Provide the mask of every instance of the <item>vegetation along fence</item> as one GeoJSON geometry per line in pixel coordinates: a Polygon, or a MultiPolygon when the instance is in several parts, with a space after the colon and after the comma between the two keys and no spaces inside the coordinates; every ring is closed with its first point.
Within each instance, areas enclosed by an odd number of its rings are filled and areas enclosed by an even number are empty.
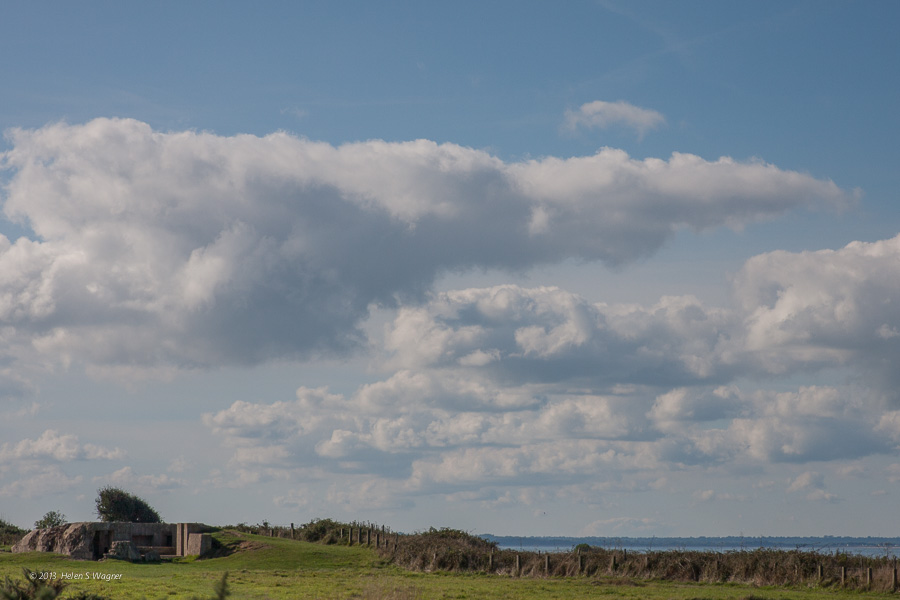
{"type": "Polygon", "coordinates": [[[758,585],[787,586],[840,587],[862,590],[895,591],[899,589],[897,559],[888,556],[872,557],[842,553],[829,554],[803,550],[778,550],[765,548],[726,552],[676,550],[637,552],[580,545],[569,552],[547,553],[501,549],[495,543],[459,530],[438,529],[412,534],[402,534],[382,525],[365,522],[341,523],[327,519],[289,527],[270,526],[267,522],[256,526],[239,525],[235,528],[259,534],[327,544],[360,545],[373,548],[385,560],[404,568],[419,571],[477,572],[518,577],[604,577],[703,582],[738,582],[758,585]]]}

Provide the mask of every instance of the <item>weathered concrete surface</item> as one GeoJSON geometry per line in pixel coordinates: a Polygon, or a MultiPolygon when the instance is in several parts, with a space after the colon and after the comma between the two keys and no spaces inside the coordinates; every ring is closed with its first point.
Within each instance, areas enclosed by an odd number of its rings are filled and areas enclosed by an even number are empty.
{"type": "Polygon", "coordinates": [[[134,543],[130,541],[114,541],[109,552],[105,557],[129,561],[133,562],[137,562],[142,559],[141,555],[134,543]]]}
{"type": "Polygon", "coordinates": [[[188,556],[196,553],[188,552],[188,542],[190,534],[200,533],[204,527],[204,525],[200,523],[178,523],[176,526],[176,537],[175,554],[179,556],[188,556]]]}
{"type": "Polygon", "coordinates": [[[136,548],[160,550],[172,548],[175,539],[176,525],[163,523],[113,523],[83,522],[36,530],[29,533],[12,548],[12,552],[29,552],[36,551],[61,553],[80,560],[97,560],[110,552],[115,542],[131,542],[136,548]]]}
{"type": "Polygon", "coordinates": [[[188,542],[186,552],[187,556],[195,555],[202,556],[210,552],[212,548],[212,537],[208,534],[194,533],[190,533],[188,537],[188,542]]]}
{"type": "Polygon", "coordinates": [[[90,560],[95,558],[92,546],[92,523],[75,523],[55,527],[33,530],[12,547],[12,552],[30,552],[34,551],[59,553],[68,555],[73,558],[81,560],[90,560]]]}
{"type": "Polygon", "coordinates": [[[153,549],[147,549],[143,553],[143,560],[146,562],[159,562],[161,559],[161,555],[157,550],[153,549]]]}

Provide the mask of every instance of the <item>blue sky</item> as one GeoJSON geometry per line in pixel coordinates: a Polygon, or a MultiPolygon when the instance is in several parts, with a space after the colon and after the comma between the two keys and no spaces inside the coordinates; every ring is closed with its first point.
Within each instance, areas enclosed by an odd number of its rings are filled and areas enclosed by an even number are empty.
{"type": "Polygon", "coordinates": [[[896,203],[900,91],[896,3],[786,2],[233,3],[93,3],[7,3],[0,11],[0,130],[0,201],[0,516],[24,526],[55,509],[78,521],[90,519],[96,489],[110,483],[140,493],[170,521],[297,523],[318,517],[373,520],[407,531],[433,526],[522,535],[879,535],[900,490],[900,405],[893,366],[900,357],[900,220],[896,203]]]}

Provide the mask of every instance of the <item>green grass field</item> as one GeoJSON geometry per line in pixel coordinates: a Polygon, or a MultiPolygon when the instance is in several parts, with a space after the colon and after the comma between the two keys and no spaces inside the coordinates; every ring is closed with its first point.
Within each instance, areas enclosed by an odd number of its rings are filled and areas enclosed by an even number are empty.
{"type": "Polygon", "coordinates": [[[85,591],[117,599],[211,598],[216,583],[228,572],[228,585],[233,599],[360,599],[364,600],[497,599],[521,600],[538,599],[627,598],[638,599],[802,599],[825,598],[837,600],[848,598],[862,599],[893,598],[893,594],[809,588],[762,588],[732,584],[690,584],[669,582],[587,577],[557,578],[517,578],[493,575],[407,572],[384,562],[372,550],[361,547],[331,546],[231,532],[219,532],[214,535],[222,544],[235,550],[231,555],[209,559],[180,559],[154,564],[134,564],[116,561],[73,561],[61,556],[41,553],[15,554],[0,552],[0,578],[21,579],[23,567],[60,578],[71,576],[86,579],[73,579],[61,598],[85,591]],[[93,578],[101,575],[121,575],[120,580],[108,581],[93,578]]]}

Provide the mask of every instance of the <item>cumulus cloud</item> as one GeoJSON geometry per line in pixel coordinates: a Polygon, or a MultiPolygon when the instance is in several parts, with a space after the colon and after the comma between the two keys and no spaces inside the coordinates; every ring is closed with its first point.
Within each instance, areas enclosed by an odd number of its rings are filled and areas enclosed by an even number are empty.
{"type": "Polygon", "coordinates": [[[729,341],[738,324],[735,315],[728,311],[707,307],[694,297],[665,297],[653,306],[595,304],[558,288],[522,288],[511,284],[489,288],[460,290],[437,294],[427,305],[401,308],[386,333],[385,348],[392,353],[389,365],[409,369],[466,365],[465,358],[482,353],[492,358],[473,365],[473,369],[492,372],[523,381],[545,382],[562,379],[588,381],[595,389],[624,384],[675,385],[723,380],[733,366],[736,349],[729,341]]]}
{"type": "MultiPolygon", "coordinates": [[[[774,376],[832,368],[872,372],[870,341],[894,342],[879,333],[881,323],[894,323],[892,281],[879,282],[894,266],[889,264],[894,240],[817,253],[780,254],[780,262],[752,258],[735,277],[735,304],[728,308],[712,308],[691,297],[665,297],[651,305],[593,303],[559,288],[524,288],[511,285],[433,293],[427,302],[401,307],[384,329],[382,367],[391,374],[346,396],[301,387],[295,402],[260,405],[241,402],[206,418],[206,424],[225,435],[230,445],[277,458],[268,462],[288,477],[291,470],[316,465],[326,471],[378,474],[398,483],[403,493],[467,493],[487,486],[571,486],[588,476],[601,485],[612,485],[626,472],[657,480],[670,470],[718,469],[733,473],[820,461],[844,461],[894,453],[900,439],[900,411],[886,410],[879,380],[859,381],[838,386],[809,385],[786,391],[765,390],[765,382],[774,376]],[[789,278],[778,269],[795,270],[794,260],[822,276],[789,278]],[[845,316],[843,326],[822,318],[804,320],[796,315],[816,312],[845,316]],[[835,326],[851,338],[826,335],[835,326]],[[856,266],[852,273],[840,266],[851,258],[856,266]],[[851,306],[868,305],[865,315],[851,306]],[[765,316],[775,311],[782,321],[765,316]]],[[[811,474],[794,482],[792,491],[804,489],[809,500],[837,500],[811,474]]],[[[895,359],[896,349],[882,344],[882,364],[895,359]]],[[[711,493],[696,500],[734,498],[711,493]]]]}
{"type": "MultiPolygon", "coordinates": [[[[774,419],[837,420],[850,417],[846,410],[876,406],[879,396],[897,405],[898,376],[895,366],[900,359],[900,340],[889,332],[900,326],[900,236],[876,242],[855,242],[837,250],[793,253],[778,251],[754,256],[732,277],[732,307],[712,308],[689,296],[664,297],[651,306],[595,303],[560,289],[507,286],[453,291],[435,295],[425,305],[402,307],[386,331],[387,366],[417,371],[463,367],[507,381],[584,385],[589,389],[610,391],[628,383],[663,387],[650,414],[658,424],[735,417],[742,401],[734,397],[728,386],[740,377],[758,379],[840,368],[854,373],[854,401],[835,388],[808,386],[793,394],[771,396],[765,416],[774,419]],[[696,396],[696,386],[718,386],[712,395],[696,396]]],[[[880,428],[884,432],[900,431],[896,415],[885,412],[880,428]]]]}
{"type": "Polygon", "coordinates": [[[574,130],[581,127],[588,128],[599,128],[604,129],[612,125],[622,125],[634,129],[641,137],[649,130],[657,128],[665,123],[665,118],[660,112],[635,106],[624,101],[608,102],[598,100],[581,105],[577,110],[567,110],[565,116],[565,125],[567,129],[574,130]]]}
{"type": "MultiPolygon", "coordinates": [[[[277,501],[284,506],[301,504],[301,482],[348,476],[382,508],[404,508],[416,494],[440,493],[492,503],[513,502],[520,490],[565,490],[590,502],[608,491],[639,491],[674,470],[709,469],[734,472],[892,453],[900,442],[900,411],[884,409],[896,386],[900,323],[900,238],[807,253],[773,252],[753,257],[732,277],[733,305],[713,308],[690,296],[665,296],[648,305],[595,302],[558,288],[505,285],[428,294],[431,281],[444,270],[477,267],[518,269],[573,257],[619,264],[653,253],[678,228],[736,227],[798,207],[846,204],[854,196],[825,181],[769,165],[683,155],[638,161],[610,148],[588,157],[510,162],[453,144],[366,142],[335,147],[286,135],[222,137],[194,132],[160,133],[132,120],[99,120],[80,126],[57,125],[13,133],[2,163],[9,171],[4,210],[33,228],[35,239],[0,240],[0,375],[0,390],[15,389],[16,364],[79,361],[98,368],[177,368],[234,364],[345,352],[365,342],[379,345],[383,377],[345,395],[302,386],[293,399],[236,403],[202,418],[231,455],[228,470],[210,473],[207,484],[238,487],[277,479],[297,488],[277,501]],[[858,376],[850,383],[767,391],[768,378],[842,368],[858,376]],[[373,305],[397,307],[379,339],[365,340],[359,326],[373,305]]],[[[11,474],[15,464],[122,458],[123,454],[48,429],[38,439],[4,443],[0,450],[0,474],[11,474]]],[[[152,490],[180,487],[184,461],[175,461],[168,475],[139,475],[126,466],[106,478],[152,490]]],[[[812,500],[835,501],[819,478],[799,477],[790,486],[812,500]]],[[[332,488],[328,501],[349,508],[366,501],[356,490],[332,488]]],[[[2,487],[6,494],[34,492],[18,480],[2,487]]],[[[698,501],[730,498],[701,490],[698,501]]]]}
{"type": "Polygon", "coordinates": [[[744,501],[747,499],[745,495],[739,494],[717,492],[713,490],[708,489],[706,490],[698,490],[691,495],[693,499],[698,502],[725,501],[744,501]]]}
{"type": "MultiPolygon", "coordinates": [[[[336,147],[284,134],[227,137],[195,132],[158,133],[142,122],[122,119],[98,119],[82,125],[53,124],[37,130],[8,131],[11,148],[1,156],[7,175],[4,206],[6,216],[31,228],[35,239],[0,240],[0,331],[13,360],[27,352],[44,361],[78,361],[108,369],[184,368],[259,362],[345,352],[360,345],[364,337],[358,327],[372,305],[392,306],[400,298],[418,298],[442,271],[476,267],[520,269],[573,257],[619,265],[653,253],[677,230],[743,225],[799,207],[842,206],[854,197],[831,182],[759,162],[743,163],[726,158],[710,161],[688,154],[639,161],[618,150],[605,148],[593,156],[506,162],[480,150],[422,140],[394,143],[375,140],[336,147]]],[[[570,342],[563,330],[551,338],[535,330],[520,332],[531,354],[554,352],[570,342]]],[[[484,365],[497,360],[490,347],[457,357],[461,365],[484,365]]]]}
{"type": "Polygon", "coordinates": [[[409,496],[403,494],[407,490],[399,489],[396,482],[374,478],[365,477],[358,479],[351,479],[352,485],[344,485],[332,484],[327,491],[326,498],[330,506],[338,506],[347,511],[372,510],[399,510],[411,508],[414,504],[409,496]]]}
{"type": "MultiPolygon", "coordinates": [[[[639,491],[619,481],[623,474],[639,474],[646,481],[657,480],[671,470],[721,468],[737,473],[746,467],[858,458],[893,451],[890,437],[873,431],[878,420],[847,392],[831,388],[806,388],[793,392],[757,392],[746,395],[736,388],[694,389],[692,399],[682,389],[655,397],[645,392],[621,396],[566,395],[549,386],[532,395],[532,403],[471,405],[468,409],[454,408],[464,404],[449,395],[450,384],[419,396],[424,388],[403,377],[392,389],[411,383],[416,391],[388,406],[372,402],[364,385],[349,397],[303,388],[279,426],[279,437],[260,436],[251,410],[236,411],[245,418],[234,419],[235,405],[204,419],[233,448],[232,465],[249,473],[242,484],[254,483],[263,471],[266,477],[300,482],[314,469],[322,474],[366,474],[400,497],[411,494],[453,493],[493,486],[575,486],[589,477],[597,488],[578,492],[586,497],[610,491],[639,491]],[[303,403],[310,393],[330,400],[316,404],[303,403]],[[821,409],[831,404],[833,412],[821,409]]],[[[481,386],[503,389],[502,382],[482,379],[481,386]]],[[[258,403],[256,412],[266,414],[275,405],[258,403]]],[[[719,494],[716,499],[741,499],[719,494]]]]}
{"type": "Polygon", "coordinates": [[[188,484],[186,480],[172,477],[167,474],[151,475],[137,475],[131,466],[126,466],[108,475],[93,478],[93,482],[136,490],[142,493],[165,491],[169,491],[185,487],[188,484]]]}
{"type": "Polygon", "coordinates": [[[118,448],[112,450],[92,444],[79,444],[77,436],[70,434],[60,434],[56,431],[47,429],[36,440],[24,439],[15,444],[8,442],[3,444],[0,448],[0,463],[24,460],[52,460],[62,462],[78,460],[111,460],[120,459],[125,456],[125,452],[118,448]]]}
{"type": "Polygon", "coordinates": [[[42,465],[19,472],[19,478],[0,487],[0,497],[8,497],[28,499],[66,493],[78,487],[84,479],[81,475],[70,477],[57,465],[42,465]]]}
{"type": "Polygon", "coordinates": [[[720,386],[712,390],[684,388],[676,388],[657,396],[648,415],[660,429],[665,431],[683,428],[686,424],[730,419],[739,416],[745,410],[744,401],[738,389],[733,386],[720,386]]]}
{"type": "Polygon", "coordinates": [[[806,494],[806,498],[811,501],[837,502],[841,500],[837,495],[827,491],[824,477],[821,473],[813,471],[806,471],[793,480],[786,490],[790,493],[802,492],[806,494]]]}
{"type": "Polygon", "coordinates": [[[752,257],[733,278],[734,295],[744,316],[745,345],[766,371],[773,373],[788,373],[803,369],[846,365],[858,369],[868,385],[880,390],[896,405],[900,400],[896,390],[900,381],[895,365],[900,357],[900,340],[891,333],[900,320],[900,234],[891,239],[874,242],[854,242],[840,249],[795,253],[776,251],[752,257]]]}

